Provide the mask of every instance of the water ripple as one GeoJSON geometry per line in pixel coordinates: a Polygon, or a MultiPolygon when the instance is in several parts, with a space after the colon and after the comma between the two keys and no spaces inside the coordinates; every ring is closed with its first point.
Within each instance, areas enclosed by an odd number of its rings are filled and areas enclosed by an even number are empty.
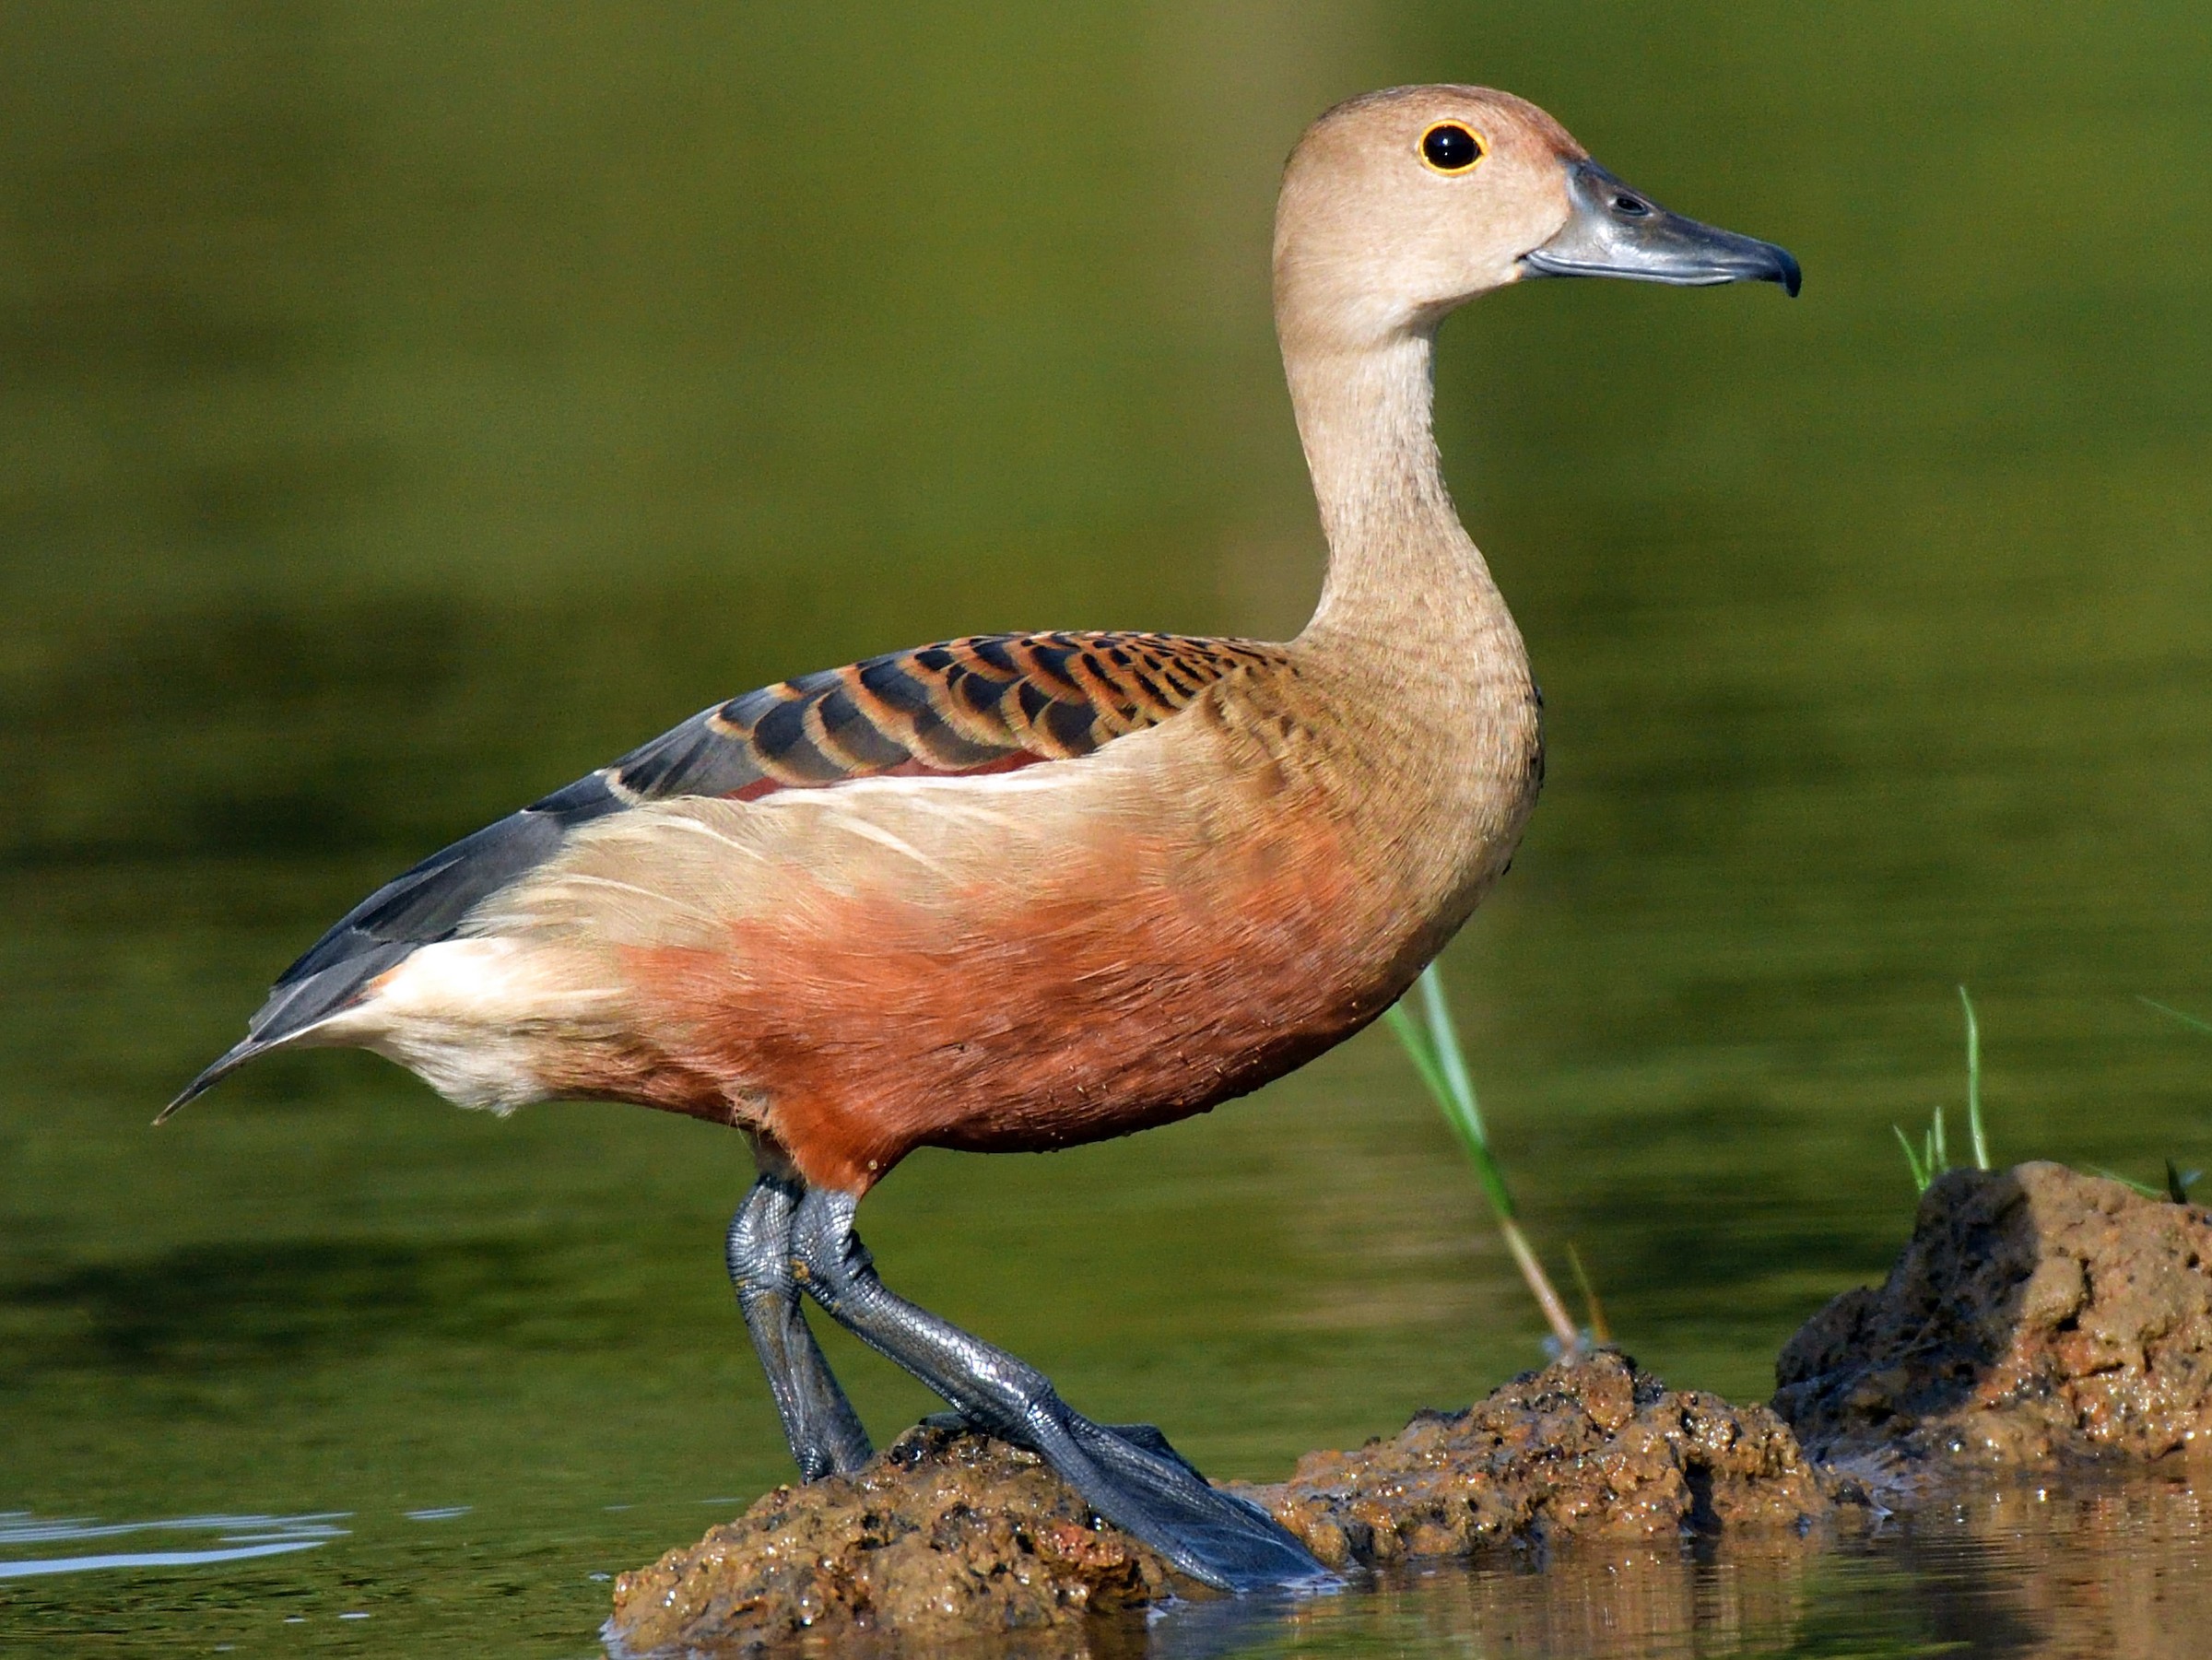
{"type": "Polygon", "coordinates": [[[351,1513],[324,1513],[289,1516],[220,1514],[107,1524],[91,1518],[39,1518],[26,1512],[0,1513],[0,1553],[27,1546],[75,1543],[147,1532],[213,1533],[215,1542],[203,1548],[107,1552],[72,1556],[0,1557],[0,1580],[112,1569],[192,1566],[271,1556],[315,1548],[350,1531],[335,1525],[351,1513]]]}

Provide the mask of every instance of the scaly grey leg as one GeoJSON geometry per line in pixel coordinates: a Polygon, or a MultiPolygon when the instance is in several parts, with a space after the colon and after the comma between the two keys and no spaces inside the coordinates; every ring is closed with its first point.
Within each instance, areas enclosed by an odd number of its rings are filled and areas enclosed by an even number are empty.
{"type": "Polygon", "coordinates": [[[852,1225],[857,1200],[846,1194],[809,1188],[800,1199],[791,1239],[802,1289],[843,1325],[937,1392],[968,1421],[1041,1454],[1100,1514],[1142,1539],[1196,1579],[1236,1591],[1329,1580],[1327,1570],[1259,1507],[1212,1488],[1155,1432],[1125,1439],[1072,1411],[1039,1371],[896,1296],[884,1287],[852,1225]]]}
{"type": "Polygon", "coordinates": [[[852,1473],[863,1467],[873,1455],[869,1439],[806,1324],[794,1275],[790,1242],[794,1218],[803,1189],[789,1178],[763,1174],[732,1219],[726,1241],[726,1259],[733,1288],[769,1383],[802,1480],[809,1482],[832,1472],[852,1473]]]}

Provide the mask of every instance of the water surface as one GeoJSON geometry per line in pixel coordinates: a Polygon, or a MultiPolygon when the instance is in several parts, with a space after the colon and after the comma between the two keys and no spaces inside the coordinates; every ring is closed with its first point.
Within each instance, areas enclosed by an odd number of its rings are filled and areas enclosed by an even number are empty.
{"type": "MultiPolygon", "coordinates": [[[[1272,176],[1302,121],[1337,96],[1396,80],[1477,77],[1541,99],[1618,171],[1677,207],[1790,244],[1809,273],[1804,299],[1558,283],[1499,296],[1445,330],[1439,406],[1449,474],[1522,621],[1548,698],[1551,779],[1524,854],[1447,963],[1496,1136],[1544,1245],[1578,1244],[1630,1348],[1672,1383],[1761,1396],[1776,1346],[1828,1294],[1881,1272],[1912,1198],[1889,1130],[1962,1097],[1955,983],[1981,1001],[1996,1150],[2156,1175],[2166,1157],[2211,1165],[2212,1047],[2134,1000],[2211,1010],[2212,570],[2211,203],[2187,170],[2212,139],[2212,23],[2178,4],[2079,16],[2005,6],[992,6],[776,16],[659,6],[568,13],[268,2],[11,9],[0,31],[0,1561],[286,1549],[0,1578],[0,1647],[42,1653],[587,1654],[613,1573],[687,1537],[785,1473],[784,1453],[721,1279],[719,1233],[750,1173],[735,1136],[615,1106],[465,1116],[368,1056],[290,1056],[249,1070],[157,1135],[152,1110],[239,1030],[270,976],[347,903],[404,864],[721,697],[780,676],[962,630],[1047,626],[1286,631],[1310,605],[1320,559],[1265,312],[1272,176]]],[[[918,1156],[870,1202],[863,1224],[891,1283],[1043,1364],[1094,1415],[1158,1419],[1214,1474],[1253,1477],[1471,1397],[1540,1359],[1539,1330],[1445,1132],[1380,1033],[1200,1122],[1047,1159],[918,1156]]],[[[1251,1642],[1277,1653],[1580,1652],[1606,1619],[1654,1652],[2044,1653],[2106,1589],[2069,1578],[2015,1618],[1981,1613],[2078,1552],[1926,1521],[1811,1565],[1660,1568],[1631,1609],[1571,1573],[1447,1575],[1321,1604],[1251,1642]]],[[[930,1402],[833,1335],[829,1346],[880,1437],[930,1402]]],[[[2153,1507],[2112,1562],[2195,1549],[2195,1521],[2153,1507]]],[[[2153,1608],[2157,1584],[2113,1570],[2112,1606],[2153,1608]]]]}

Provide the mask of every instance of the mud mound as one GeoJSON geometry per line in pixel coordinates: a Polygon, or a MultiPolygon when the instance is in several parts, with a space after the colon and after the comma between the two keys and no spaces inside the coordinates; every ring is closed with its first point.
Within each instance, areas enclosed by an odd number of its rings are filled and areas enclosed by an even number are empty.
{"type": "MultiPolygon", "coordinates": [[[[831,1653],[864,1652],[871,1639],[932,1647],[961,1637],[1017,1633],[1025,1654],[1090,1654],[1125,1639],[1142,1652],[1141,1608],[1172,1596],[1209,1596],[1146,1547],[1091,1515],[1079,1498],[1035,1457],[981,1436],[924,1427],[909,1432],[858,1477],[777,1489],[695,1545],[618,1579],[606,1638],[617,1654],[739,1654],[803,1647],[831,1653]]],[[[1492,1545],[1544,1545],[1572,1536],[1677,1542],[1694,1534],[1752,1529],[1799,1533],[1833,1508],[1833,1484],[1807,1467],[1788,1430],[1763,1407],[1734,1408],[1712,1395],[1675,1393],[1610,1353],[1524,1376],[1471,1409],[1418,1414],[1404,1432],[1349,1453],[1310,1454],[1282,1485],[1245,1488],[1331,1565],[1467,1555],[1492,1545]]]]}
{"type": "Polygon", "coordinates": [[[1933,1183],[1920,1204],[1912,1238],[1883,1285],[1838,1296],[1797,1333],[1778,1359],[1775,1408],[1817,1457],[1903,1469],[1947,1465],[2041,1466],[2077,1456],[2154,1458],[2212,1441],[2212,1213],[2138,1195],[2122,1184],[2039,1161],[2002,1172],[1952,1171],[1933,1183]]]}
{"type": "MultiPolygon", "coordinates": [[[[2040,1466],[2068,1458],[2148,1459],[2212,1442],[2212,1215],[2045,1163],[2002,1172],[1952,1171],[1923,1197],[1912,1240],[1883,1286],[1840,1296],[1796,1334],[1780,1358],[1774,1411],[1665,1387],[1610,1352],[1523,1376],[1470,1409],[1418,1414],[1403,1432],[1351,1452],[1309,1454],[1286,1483],[1244,1488],[1331,1565],[1381,1564],[1598,1539],[1670,1550],[1700,1534],[1794,1538],[1865,1495],[1812,1457],[1911,1489],[1911,1477],[1952,1468],[2040,1466]]],[[[778,1489],[699,1543],[619,1580],[607,1640],[617,1654],[865,1653],[882,1642],[931,1650],[982,1637],[1041,1656],[1143,1650],[1143,1609],[1170,1597],[1206,1595],[1148,1549],[1099,1520],[1039,1459],[976,1435],[925,1428],[910,1432],[858,1477],[778,1489]]]]}
{"type": "Polygon", "coordinates": [[[1465,1556],[1496,1545],[1546,1546],[1573,1538],[1668,1540],[1735,1531],[1803,1534],[1852,1493],[1810,1466],[1788,1429],[1764,1407],[1738,1408],[1710,1394],[1672,1391],[1616,1352],[1522,1376],[1474,1407],[1455,1413],[1424,1411],[1396,1436],[1349,1453],[1310,1453],[1284,1485],[1239,1489],[1262,1502],[1326,1562],[1374,1564],[1411,1558],[1465,1556]]]}
{"type": "MultiPolygon", "coordinates": [[[[615,1654],[738,1655],[801,1647],[835,1654],[868,1651],[871,1638],[925,1648],[986,1633],[1026,1633],[1023,1653],[1083,1654],[1091,1651],[1086,1627],[1176,1594],[1208,1595],[1145,1546],[1092,1517],[1081,1499],[1035,1456],[977,1434],[919,1427],[903,1436],[858,1476],[776,1489],[732,1523],[715,1526],[695,1546],[670,1551],[653,1566],[618,1576],[606,1638],[615,1654]]],[[[1143,1652],[1140,1623],[1132,1652],[1143,1652]]]]}

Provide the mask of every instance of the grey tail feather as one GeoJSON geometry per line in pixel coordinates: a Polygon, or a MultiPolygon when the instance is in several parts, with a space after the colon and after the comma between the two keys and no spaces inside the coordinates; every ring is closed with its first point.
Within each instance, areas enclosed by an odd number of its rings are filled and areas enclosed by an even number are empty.
{"type": "Polygon", "coordinates": [[[153,1121],[158,1125],[224,1077],[257,1056],[295,1042],[358,1003],[375,978],[418,948],[413,942],[377,942],[343,961],[289,983],[280,983],[250,1022],[248,1034],[196,1076],[153,1121]]]}
{"type": "Polygon", "coordinates": [[[159,1125],[227,1076],[260,1054],[277,1045],[252,1035],[240,1041],[194,1077],[186,1087],[160,1111],[152,1124],[159,1125]]]}
{"type": "MultiPolygon", "coordinates": [[[[594,772],[423,860],[360,902],[286,970],[249,1024],[248,1034],[196,1076],[154,1121],[159,1124],[246,1062],[299,1038],[361,1000],[377,978],[424,945],[450,938],[473,906],[549,857],[574,826],[622,809],[627,800],[610,789],[606,774],[594,772]]],[[[666,748],[671,739],[683,738],[696,748],[711,710],[683,725],[648,749],[666,748]]]]}
{"type": "Polygon", "coordinates": [[[261,1055],[288,1045],[340,1011],[325,1010],[321,1018],[271,1032],[266,1022],[256,1022],[257,1027],[201,1071],[158,1114],[153,1123],[157,1126],[232,1073],[261,1055]]]}

